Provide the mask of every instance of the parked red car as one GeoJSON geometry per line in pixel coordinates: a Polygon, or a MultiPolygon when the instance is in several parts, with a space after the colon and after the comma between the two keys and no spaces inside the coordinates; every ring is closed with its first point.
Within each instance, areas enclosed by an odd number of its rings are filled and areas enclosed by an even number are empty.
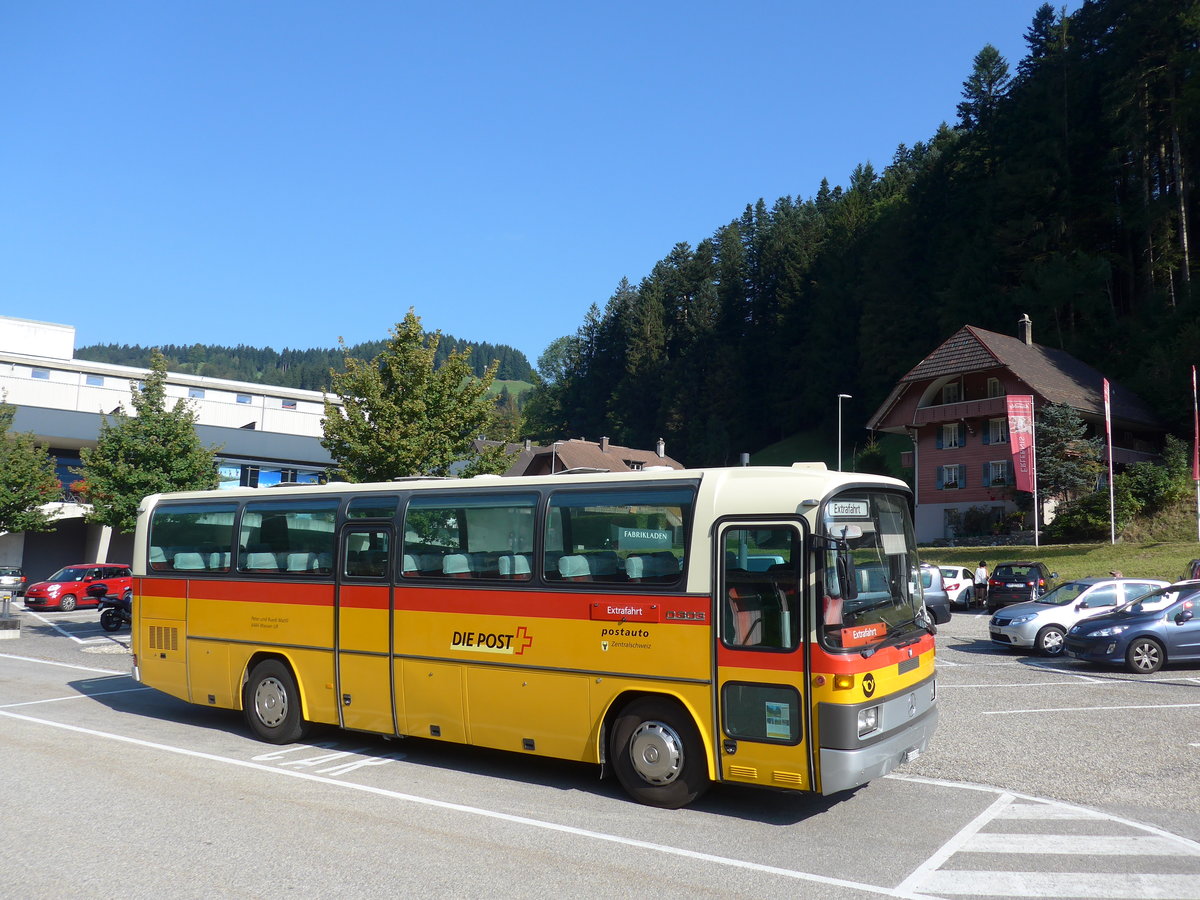
{"type": "Polygon", "coordinates": [[[66,566],[53,574],[46,580],[29,585],[25,592],[24,601],[27,608],[36,610],[57,609],[68,612],[79,606],[97,606],[97,598],[88,596],[87,589],[91,584],[102,582],[108,585],[108,594],[121,596],[126,589],[132,589],[131,569],[129,565],[105,563],[90,563],[66,566]]]}

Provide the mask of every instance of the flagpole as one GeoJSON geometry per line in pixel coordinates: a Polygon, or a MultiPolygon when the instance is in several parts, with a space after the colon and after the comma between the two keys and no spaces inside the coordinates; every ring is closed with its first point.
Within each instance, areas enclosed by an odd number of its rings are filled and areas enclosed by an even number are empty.
{"type": "Polygon", "coordinates": [[[1108,465],[1108,483],[1110,507],[1110,544],[1115,544],[1115,513],[1114,490],[1114,467],[1112,445],[1110,386],[1106,377],[1103,381],[1103,394],[1105,418],[1108,465]]]}
{"type": "Polygon", "coordinates": [[[1030,454],[1034,507],[1034,547],[1040,547],[1039,529],[1040,507],[1038,489],[1038,479],[1036,455],[1037,454],[1036,423],[1032,395],[1030,401],[1030,431],[1031,439],[1030,454]]]}
{"type": "Polygon", "coordinates": [[[1197,529],[1198,541],[1200,541],[1200,403],[1197,398],[1197,367],[1193,364],[1192,371],[1194,418],[1193,463],[1193,478],[1196,484],[1197,506],[1197,529]]]}

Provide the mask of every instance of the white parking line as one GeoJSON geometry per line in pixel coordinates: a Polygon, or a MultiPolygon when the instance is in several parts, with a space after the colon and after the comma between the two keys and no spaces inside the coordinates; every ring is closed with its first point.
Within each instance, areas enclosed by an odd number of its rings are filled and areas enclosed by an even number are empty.
{"type": "Polygon", "coordinates": [[[63,636],[68,638],[78,644],[99,643],[113,640],[113,638],[102,636],[86,638],[81,638],[74,635],[60,627],[57,623],[42,616],[31,610],[25,609],[25,613],[53,629],[63,636]]]}
{"type": "Polygon", "coordinates": [[[927,900],[928,894],[915,894],[900,887],[892,888],[835,878],[624,837],[487,809],[423,797],[351,782],[345,782],[319,775],[154,742],[0,710],[0,716],[104,739],[137,745],[149,749],[255,770],[275,776],[290,777],[371,794],[396,800],[510,823],[707,863],[824,885],[845,888],[905,900],[927,900]]]}
{"type": "Polygon", "coordinates": [[[0,654],[0,658],[4,658],[28,662],[74,669],[82,671],[93,672],[109,675],[122,675],[127,676],[131,673],[127,670],[124,671],[82,666],[78,665],[42,659],[25,657],[12,654],[0,654]]]}
{"type": "Polygon", "coordinates": [[[20,707],[38,705],[69,700],[88,699],[96,697],[127,693],[148,691],[154,689],[140,686],[134,688],[92,693],[83,693],[39,700],[0,705],[0,709],[10,709],[20,707]]]}
{"type": "Polygon", "coordinates": [[[1003,715],[1037,713],[1087,712],[1102,711],[1165,709],[1194,708],[1200,708],[1200,703],[1191,703],[1187,704],[1133,705],[1059,708],[1036,708],[1012,710],[1003,710],[983,711],[981,715],[1003,715]]]}

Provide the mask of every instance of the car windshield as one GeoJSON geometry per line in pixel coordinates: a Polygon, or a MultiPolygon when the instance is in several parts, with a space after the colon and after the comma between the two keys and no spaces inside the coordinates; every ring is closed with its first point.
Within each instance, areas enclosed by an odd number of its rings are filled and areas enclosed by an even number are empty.
{"type": "Polygon", "coordinates": [[[1137,615],[1145,613],[1160,611],[1185,597],[1191,596],[1193,597],[1200,596],[1200,590],[1194,587],[1183,589],[1172,588],[1168,587],[1151,593],[1118,608],[1114,613],[1121,615],[1137,615]]]}
{"type": "Polygon", "coordinates": [[[1067,605],[1075,601],[1085,591],[1090,587],[1086,584],[1073,582],[1069,582],[1056,588],[1036,599],[1036,603],[1059,606],[1067,605]]]}
{"type": "Polygon", "coordinates": [[[823,645],[830,649],[864,650],[887,639],[907,640],[909,633],[914,639],[924,632],[922,582],[931,572],[921,572],[915,549],[915,539],[906,498],[899,494],[859,490],[837,497],[826,504],[823,523],[825,535],[829,536],[819,569],[821,597],[820,631],[823,645]]]}
{"type": "Polygon", "coordinates": [[[6,567],[0,567],[0,576],[19,576],[21,572],[20,568],[6,567]]]}
{"type": "Polygon", "coordinates": [[[84,580],[88,571],[88,568],[76,567],[66,567],[58,571],[49,577],[46,581],[57,582],[75,582],[84,580]]]}

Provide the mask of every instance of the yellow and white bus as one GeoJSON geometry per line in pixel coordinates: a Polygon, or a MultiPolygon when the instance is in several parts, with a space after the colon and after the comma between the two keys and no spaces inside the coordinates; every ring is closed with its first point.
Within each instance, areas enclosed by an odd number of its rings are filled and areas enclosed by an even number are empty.
{"type": "Polygon", "coordinates": [[[193,703],[241,711],[255,736],[277,744],[299,741],[313,722],[382,735],[469,744],[610,766],[626,790],[640,802],[666,807],[685,806],[714,781],[831,794],[863,784],[925,751],[937,721],[933,626],[923,607],[907,486],[894,479],[828,471],[822,463],[786,468],[755,467],[334,484],[152,495],[141,504],[135,548],[134,676],[138,681],[193,703]]]}

